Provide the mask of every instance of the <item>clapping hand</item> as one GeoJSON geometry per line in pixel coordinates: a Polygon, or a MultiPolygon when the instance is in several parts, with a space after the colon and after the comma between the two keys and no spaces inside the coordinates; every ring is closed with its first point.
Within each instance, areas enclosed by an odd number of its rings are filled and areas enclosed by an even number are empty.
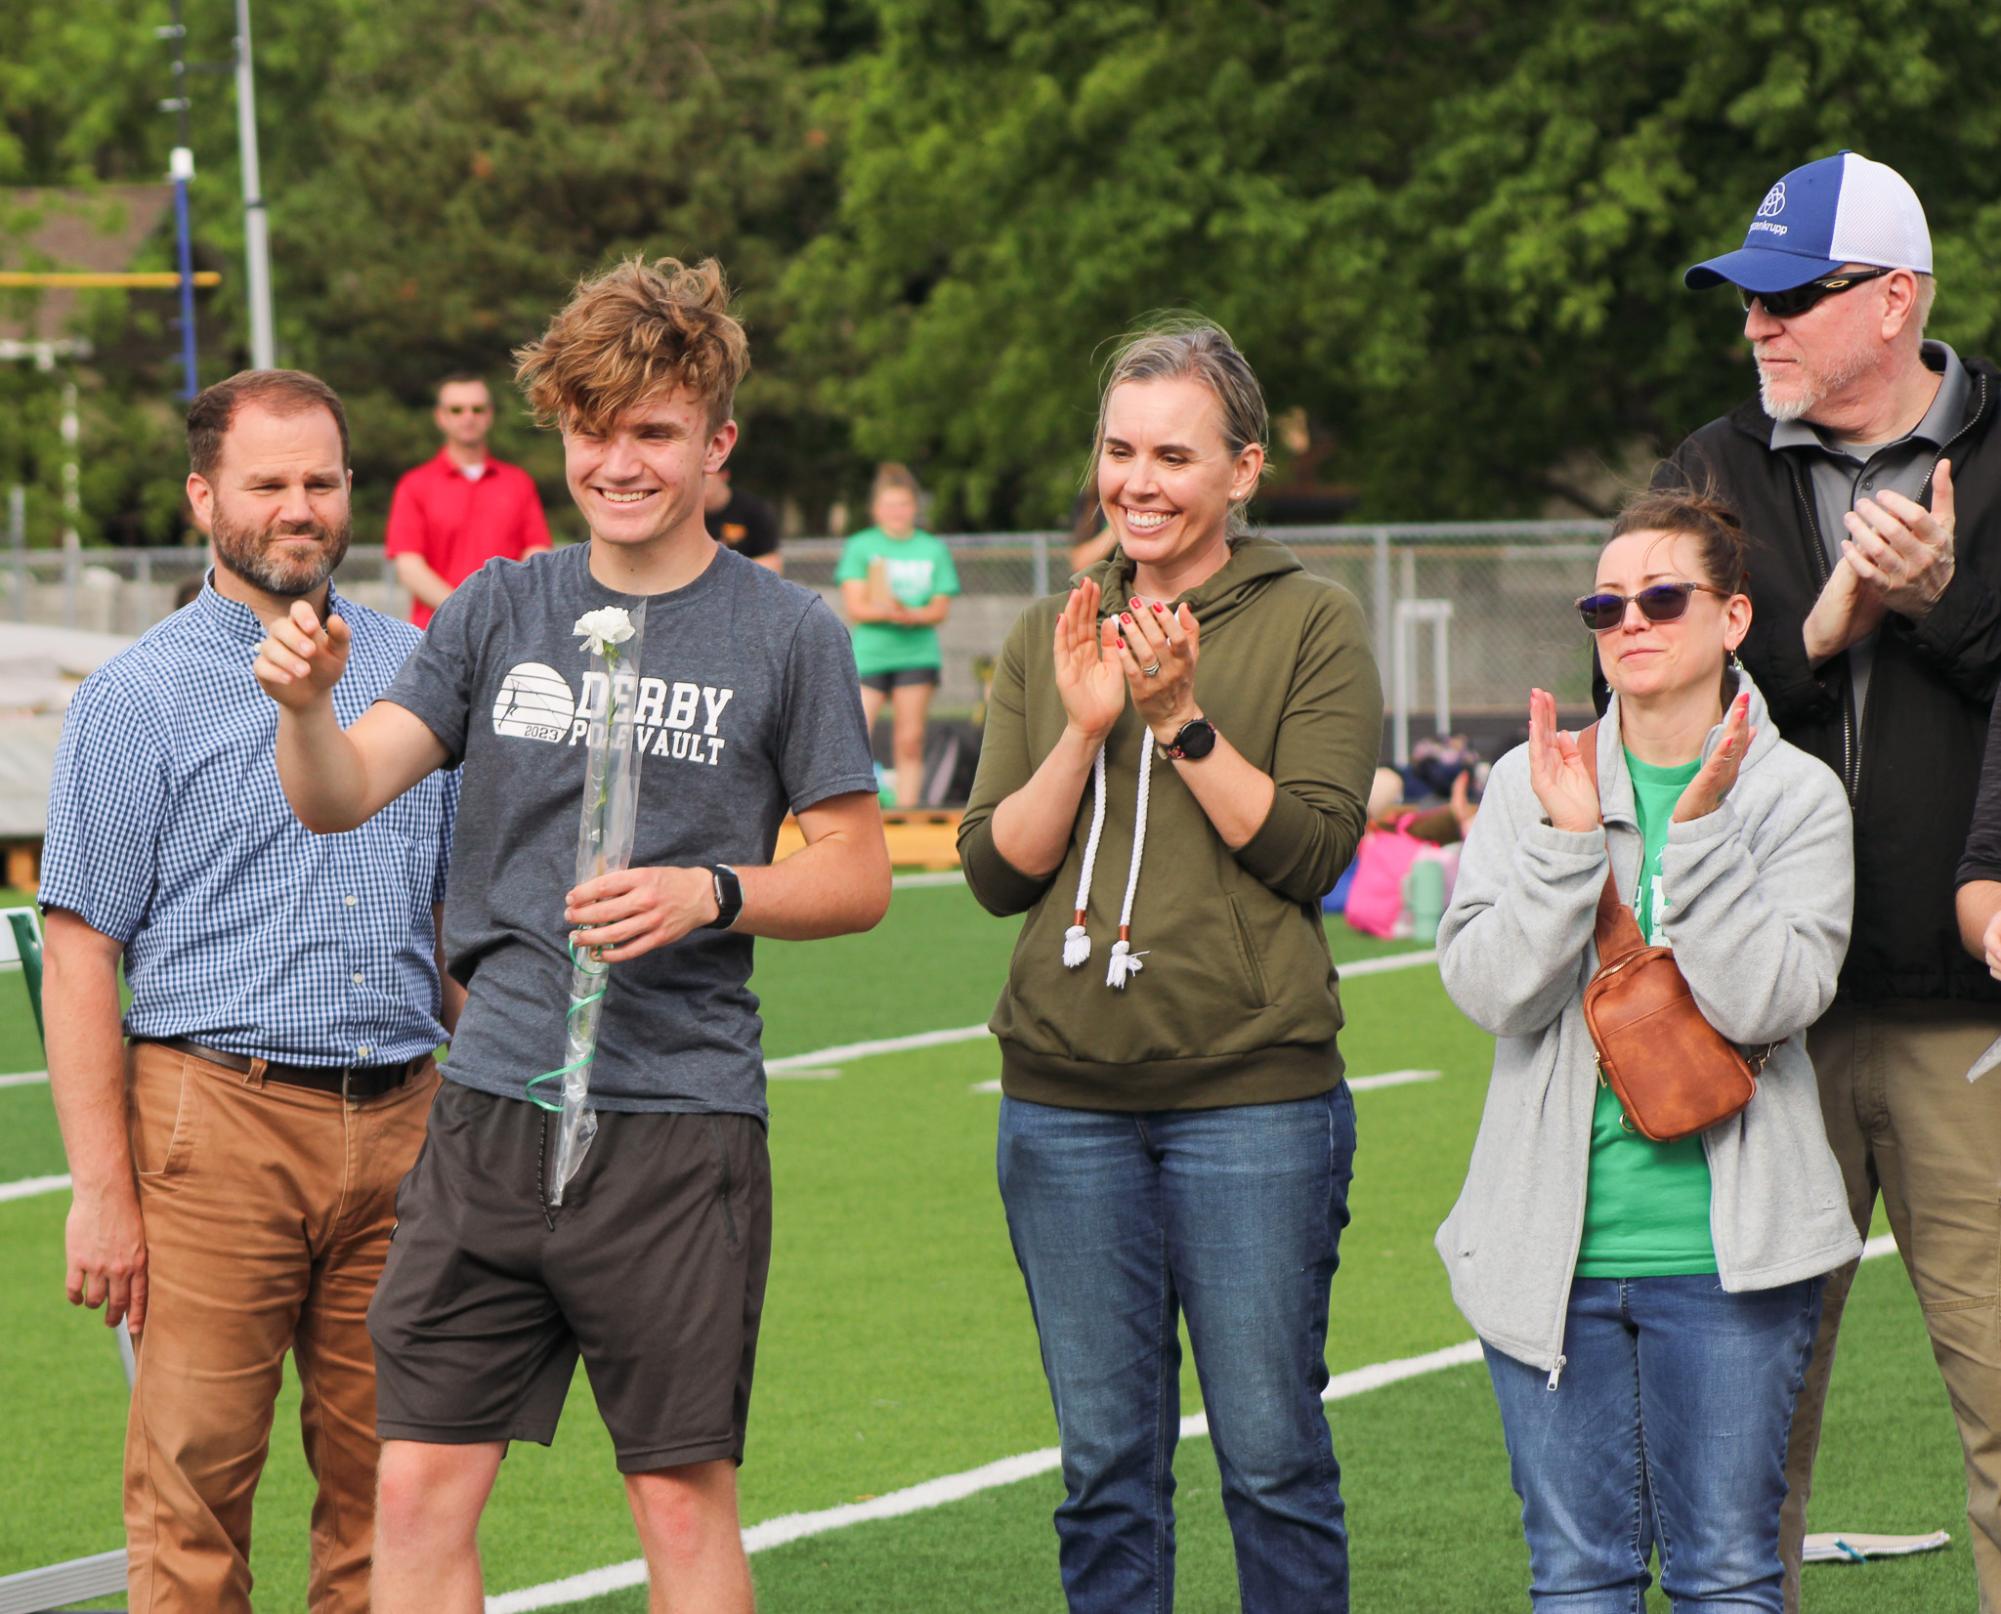
{"type": "Polygon", "coordinates": [[[1732,703],[1724,724],[1720,743],[1683,790],[1672,816],[1672,822],[1688,822],[1712,813],[1735,784],[1743,761],[1757,732],[1748,721],[1749,693],[1738,695],[1732,703]]]}
{"type": "Polygon", "coordinates": [[[1941,459],[1936,467],[1931,510],[1900,494],[1886,490],[1878,499],[1863,499],[1844,518],[1848,536],[1842,543],[1843,560],[1877,595],[1888,610],[1918,620],[1931,611],[1955,572],[1955,502],[1950,461],[1941,459]]]}
{"type": "Polygon", "coordinates": [[[1833,568],[1803,625],[1803,641],[1810,663],[1817,667],[1877,631],[1889,609],[1881,592],[1863,580],[1861,572],[1844,556],[1833,568]]]}
{"type": "Polygon", "coordinates": [[[1532,689],[1530,706],[1529,763],[1532,788],[1554,828],[1581,834],[1598,828],[1602,822],[1598,792],[1578,749],[1576,735],[1557,730],[1555,698],[1545,690],[1532,689]]]}
{"type": "Polygon", "coordinates": [[[1053,650],[1056,685],[1069,722],[1093,747],[1102,742],[1122,712],[1127,694],[1127,677],[1116,647],[1116,625],[1110,621],[1100,624],[1097,617],[1101,595],[1097,581],[1088,579],[1073,590],[1055,625],[1053,650]]]}
{"type": "Polygon", "coordinates": [[[2001,911],[1997,911],[1987,924],[1983,933],[1983,960],[1994,978],[2001,981],[2001,911]]]}
{"type": "Polygon", "coordinates": [[[1148,604],[1134,596],[1119,617],[1118,651],[1134,704],[1160,744],[1168,746],[1186,723],[1200,714],[1192,692],[1199,655],[1200,627],[1192,608],[1184,602],[1171,611],[1160,601],[1148,604]]]}

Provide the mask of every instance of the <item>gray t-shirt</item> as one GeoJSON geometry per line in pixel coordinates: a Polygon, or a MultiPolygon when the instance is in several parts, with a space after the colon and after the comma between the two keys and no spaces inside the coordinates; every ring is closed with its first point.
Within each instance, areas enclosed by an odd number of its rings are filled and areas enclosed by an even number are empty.
{"type": "MultiPolygon", "coordinates": [[[[445,1074],[470,1088],[521,1099],[531,1078],[561,1066],[571,976],[563,898],[573,883],[585,768],[586,655],[573,623],[588,610],[641,603],[592,579],[586,544],[516,562],[491,561],[446,600],[383,698],[418,715],[465,771],[446,902],[445,946],[449,971],[470,990],[453,1039],[445,1074]]],[[[683,589],[647,597],[636,718],[641,760],[633,867],[769,863],[784,813],[876,786],[847,630],[817,595],[725,549],[683,589]]],[[[767,1113],[750,936],[709,929],[612,967],[591,1082],[593,1104],[605,1109],[767,1113]]]]}

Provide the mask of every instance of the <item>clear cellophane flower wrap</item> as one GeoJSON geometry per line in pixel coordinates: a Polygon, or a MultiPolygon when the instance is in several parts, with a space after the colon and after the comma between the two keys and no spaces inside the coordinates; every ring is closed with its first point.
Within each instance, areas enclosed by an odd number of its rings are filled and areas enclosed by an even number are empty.
{"type": "MultiPolygon", "coordinates": [[[[575,884],[629,867],[635,828],[641,758],[632,740],[645,615],[644,603],[630,609],[606,608],[579,619],[576,631],[585,637],[591,661],[586,677],[587,760],[575,871],[575,884]]],[[[536,1100],[559,1114],[557,1142],[551,1167],[548,1203],[559,1206],[598,1129],[598,1116],[589,1103],[590,1080],[611,969],[589,946],[571,946],[572,969],[563,1066],[537,1081],[561,1080],[561,1106],[536,1100]]]]}

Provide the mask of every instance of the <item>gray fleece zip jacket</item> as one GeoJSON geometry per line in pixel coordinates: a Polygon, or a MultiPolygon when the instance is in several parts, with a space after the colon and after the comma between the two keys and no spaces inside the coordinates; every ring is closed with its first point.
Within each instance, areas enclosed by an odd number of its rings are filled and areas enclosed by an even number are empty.
{"type": "MultiPolygon", "coordinates": [[[[1438,938],[1445,989],[1463,1013],[1497,1038],[1491,1083],[1462,1194],[1435,1238],[1459,1308],[1482,1339],[1512,1357],[1560,1376],[1568,1296],[1581,1242],[1597,1076],[1595,1053],[1582,1013],[1582,990],[1596,967],[1593,921],[1610,854],[1621,894],[1630,903],[1643,852],[1615,698],[1599,728],[1597,753],[1605,829],[1576,834],[1551,827],[1531,786],[1526,745],[1496,763],[1438,938]]],[[[1852,822],[1839,780],[1824,764],[1781,740],[1747,675],[1756,736],[1729,797],[1709,816],[1670,827],[1660,873],[1671,902],[1662,926],[1696,1002],[1720,1033],[1746,1048],[1779,1042],[1747,1108],[1701,1135],[1711,1175],[1711,1230],[1722,1288],[1734,1292],[1774,1287],[1824,1273],[1857,1256],[1861,1247],[1827,1140],[1803,1033],[1830,1005],[1849,936],[1853,898],[1852,822]]],[[[1720,726],[1704,742],[1705,759],[1720,740],[1720,726]]]]}

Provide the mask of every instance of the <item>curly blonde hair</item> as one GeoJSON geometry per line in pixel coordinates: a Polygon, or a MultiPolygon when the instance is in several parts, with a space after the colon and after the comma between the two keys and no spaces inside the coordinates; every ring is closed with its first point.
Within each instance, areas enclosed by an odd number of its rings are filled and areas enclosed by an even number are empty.
{"type": "Polygon", "coordinates": [[[594,278],[584,279],[539,339],[516,350],[516,378],[540,424],[603,434],[621,417],[673,386],[685,386],[706,405],[709,429],[715,431],[731,418],[734,392],[751,366],[744,327],[729,313],[730,292],[721,265],[711,257],[691,266],[669,256],[650,263],[635,255],[594,278]]]}

